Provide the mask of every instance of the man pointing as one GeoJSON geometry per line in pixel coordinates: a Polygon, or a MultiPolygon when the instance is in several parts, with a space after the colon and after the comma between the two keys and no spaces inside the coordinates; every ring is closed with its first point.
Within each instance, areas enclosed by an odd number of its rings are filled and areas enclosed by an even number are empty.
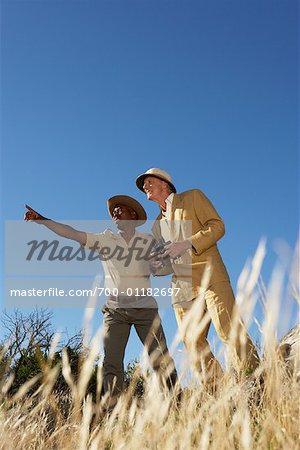
{"type": "Polygon", "coordinates": [[[110,392],[109,406],[113,407],[122,390],[124,382],[124,369],[123,362],[125,350],[133,324],[140,339],[147,349],[152,367],[157,373],[161,382],[167,386],[171,392],[177,385],[177,374],[173,360],[168,352],[165,335],[160,320],[157,303],[153,297],[144,294],[150,286],[150,277],[151,273],[149,260],[146,256],[153,243],[153,236],[139,232],[135,229],[146,222],[147,218],[146,212],[140,203],[132,197],[124,195],[119,195],[110,198],[107,202],[108,211],[118,230],[117,234],[109,229],[101,233],[88,233],[77,230],[69,226],[46,218],[26,205],[27,211],[24,217],[25,221],[33,221],[42,224],[60,236],[76,241],[84,247],[98,252],[105,272],[105,291],[111,291],[102,310],[103,314],[104,343],[103,378],[103,393],[110,392]],[[134,258],[132,249],[136,250],[136,242],[140,242],[139,257],[134,258]],[[105,258],[101,258],[102,253],[105,249],[105,258]]]}

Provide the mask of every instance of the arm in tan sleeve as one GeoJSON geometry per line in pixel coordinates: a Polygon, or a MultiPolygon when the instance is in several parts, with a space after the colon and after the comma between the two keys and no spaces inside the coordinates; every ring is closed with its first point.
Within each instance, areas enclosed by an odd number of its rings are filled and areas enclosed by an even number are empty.
{"type": "MultiPolygon", "coordinates": [[[[202,253],[214,245],[225,234],[225,227],[223,222],[212,204],[204,194],[199,190],[193,190],[193,205],[195,214],[201,225],[201,228],[192,235],[192,244],[197,254],[201,254],[202,253]]],[[[193,222],[193,231],[195,230],[195,226],[193,222]]]]}

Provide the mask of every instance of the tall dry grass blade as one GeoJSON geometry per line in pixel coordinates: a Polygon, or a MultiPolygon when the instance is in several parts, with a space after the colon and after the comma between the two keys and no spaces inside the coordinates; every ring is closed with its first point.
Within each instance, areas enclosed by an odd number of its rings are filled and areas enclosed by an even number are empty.
{"type": "Polygon", "coordinates": [[[71,369],[67,352],[68,351],[64,348],[62,351],[62,373],[71,391],[73,399],[77,399],[77,387],[72,376],[71,369]]]}
{"type": "Polygon", "coordinates": [[[84,402],[82,419],[80,429],[80,437],[79,450],[85,450],[88,448],[88,444],[90,431],[90,425],[92,417],[93,408],[92,407],[92,399],[90,395],[88,395],[86,401],[84,402]]]}
{"type": "Polygon", "coordinates": [[[83,348],[88,348],[89,346],[90,341],[91,337],[91,322],[95,313],[97,304],[99,299],[98,298],[97,287],[99,287],[102,280],[102,278],[100,275],[96,275],[93,282],[92,288],[92,292],[94,292],[94,294],[89,297],[86,308],[85,309],[83,321],[83,348]]]}
{"type": "Polygon", "coordinates": [[[95,361],[99,355],[101,338],[102,334],[102,327],[97,332],[92,341],[90,349],[88,354],[83,361],[81,365],[80,370],[77,392],[80,400],[85,396],[87,386],[94,368],[95,361]]]}
{"type": "Polygon", "coordinates": [[[27,393],[37,382],[37,381],[41,379],[42,375],[43,374],[37,374],[22,385],[16,393],[12,398],[12,402],[17,402],[24,397],[27,393]]]}
{"type": "Polygon", "coordinates": [[[15,378],[15,374],[14,373],[10,373],[6,379],[6,380],[4,379],[3,385],[1,389],[1,393],[4,398],[7,394],[12,385],[15,378]]]}

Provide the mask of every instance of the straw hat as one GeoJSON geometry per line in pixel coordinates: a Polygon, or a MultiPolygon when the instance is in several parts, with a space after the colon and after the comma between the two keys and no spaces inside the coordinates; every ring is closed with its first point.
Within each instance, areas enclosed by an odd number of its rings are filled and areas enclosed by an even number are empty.
{"type": "Polygon", "coordinates": [[[117,195],[108,199],[107,204],[108,210],[110,214],[111,218],[112,217],[113,211],[116,205],[125,205],[130,207],[136,212],[137,216],[137,220],[140,221],[139,225],[141,225],[146,222],[147,218],[147,216],[146,212],[143,207],[138,201],[131,197],[126,195],[117,195]]]}
{"type": "Polygon", "coordinates": [[[144,192],[143,186],[144,182],[144,179],[148,176],[150,176],[155,177],[164,181],[168,183],[174,193],[176,193],[176,189],[172,182],[171,177],[168,173],[161,169],[157,168],[151,168],[142,174],[137,178],[136,183],[137,187],[143,192],[144,192]]]}

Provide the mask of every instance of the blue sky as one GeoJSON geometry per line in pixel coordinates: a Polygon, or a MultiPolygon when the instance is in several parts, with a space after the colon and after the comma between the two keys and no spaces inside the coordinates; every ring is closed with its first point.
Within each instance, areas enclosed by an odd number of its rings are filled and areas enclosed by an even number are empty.
{"type": "MultiPolygon", "coordinates": [[[[226,224],[226,234],[219,246],[234,287],[247,258],[254,253],[261,236],[267,236],[267,255],[262,274],[267,284],[276,259],[276,242],[283,239],[292,249],[296,243],[299,219],[298,200],[298,120],[298,1],[161,1],[84,1],[18,1],[10,0],[1,2],[1,47],[2,207],[4,220],[21,219],[25,202],[49,217],[59,220],[109,219],[105,200],[112,195],[125,194],[135,196],[146,207],[150,219],[155,219],[157,206],[149,203],[135,185],[136,176],[150,167],[160,167],[170,172],[178,191],[199,187],[210,198],[226,224]]],[[[82,310],[54,310],[56,328],[67,327],[70,331],[81,326],[82,310]]],[[[171,309],[164,312],[166,333],[170,343],[177,328],[171,309]]],[[[139,355],[140,348],[137,339],[131,338],[126,359],[139,355]]],[[[283,323],[278,334],[288,331],[283,323]]]]}

